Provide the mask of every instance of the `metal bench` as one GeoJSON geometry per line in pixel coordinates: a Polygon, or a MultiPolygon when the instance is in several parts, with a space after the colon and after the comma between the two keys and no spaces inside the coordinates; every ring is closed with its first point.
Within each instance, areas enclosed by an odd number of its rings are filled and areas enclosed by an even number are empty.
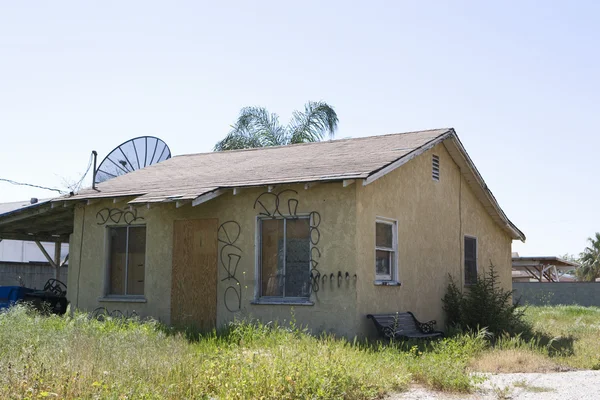
{"type": "Polygon", "coordinates": [[[419,322],[411,312],[406,312],[402,313],[401,312],[386,314],[371,314],[367,315],[367,319],[372,319],[380,335],[385,338],[402,340],[411,339],[430,339],[444,336],[443,332],[434,330],[435,320],[430,321],[423,323],[419,322]]]}

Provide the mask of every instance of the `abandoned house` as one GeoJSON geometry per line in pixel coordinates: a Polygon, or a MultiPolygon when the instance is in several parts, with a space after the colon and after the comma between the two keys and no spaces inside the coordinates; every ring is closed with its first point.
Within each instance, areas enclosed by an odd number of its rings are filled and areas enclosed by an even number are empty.
{"type": "MultiPolygon", "coordinates": [[[[72,196],[55,199],[45,213],[72,211],[73,219],[69,224],[70,260],[68,276],[68,298],[72,307],[90,311],[100,306],[157,318],[165,323],[196,326],[204,330],[219,327],[237,316],[264,320],[289,320],[293,312],[297,322],[316,332],[325,331],[348,337],[370,335],[376,333],[366,314],[412,310],[422,320],[436,319],[443,329],[442,300],[450,273],[466,287],[492,263],[496,266],[503,286],[511,290],[511,241],[525,239],[524,234],[503,213],[452,128],[267,148],[184,155],[109,180],[72,196]]],[[[40,216],[23,215],[21,232],[26,233],[26,223],[40,216]]],[[[0,237],[9,222],[0,217],[0,237]]],[[[28,232],[33,235],[53,232],[28,232]]]]}

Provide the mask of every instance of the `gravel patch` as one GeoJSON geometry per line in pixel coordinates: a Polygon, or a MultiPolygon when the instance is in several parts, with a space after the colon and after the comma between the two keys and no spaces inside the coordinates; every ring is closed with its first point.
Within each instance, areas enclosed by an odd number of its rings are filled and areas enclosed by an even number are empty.
{"type": "Polygon", "coordinates": [[[561,400],[600,399],[600,371],[589,371],[577,371],[553,373],[524,373],[502,374],[484,374],[489,378],[479,388],[476,392],[470,395],[450,394],[432,391],[419,386],[413,386],[406,392],[398,393],[390,396],[390,400],[402,399],[421,400],[482,399],[480,400],[497,399],[530,400],[530,399],[561,400]]]}

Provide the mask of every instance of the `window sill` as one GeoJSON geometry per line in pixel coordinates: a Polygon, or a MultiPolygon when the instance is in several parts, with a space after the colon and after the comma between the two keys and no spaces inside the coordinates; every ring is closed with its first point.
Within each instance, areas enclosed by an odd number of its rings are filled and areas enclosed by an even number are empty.
{"type": "Polygon", "coordinates": [[[307,300],[292,300],[270,299],[259,299],[251,302],[252,305],[282,305],[305,306],[314,306],[314,302],[307,300]]]}
{"type": "Polygon", "coordinates": [[[99,303],[100,302],[111,302],[132,303],[146,303],[147,301],[145,297],[143,296],[107,296],[98,298],[99,303]]]}
{"type": "Polygon", "coordinates": [[[401,286],[401,282],[397,281],[391,281],[375,280],[374,283],[375,286],[401,286]]]}

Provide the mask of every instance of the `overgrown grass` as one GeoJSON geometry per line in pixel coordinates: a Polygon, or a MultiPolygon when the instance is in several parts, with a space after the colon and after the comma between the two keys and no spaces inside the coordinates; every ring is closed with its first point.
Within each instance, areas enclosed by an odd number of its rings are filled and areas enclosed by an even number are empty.
{"type": "Polygon", "coordinates": [[[415,381],[422,383],[435,390],[465,392],[469,392],[473,389],[475,384],[480,383],[483,379],[469,373],[469,363],[486,349],[488,344],[483,331],[478,334],[465,334],[450,338],[446,338],[440,341],[412,346],[409,353],[413,358],[408,365],[408,369],[413,375],[415,381]]]}
{"type": "Polygon", "coordinates": [[[469,391],[474,383],[467,370],[467,363],[481,348],[480,338],[466,336],[434,343],[421,352],[415,348],[407,352],[402,345],[352,343],[332,336],[313,337],[294,325],[284,326],[255,323],[235,323],[224,331],[190,339],[189,335],[179,333],[153,322],[108,319],[101,322],[78,313],[75,317],[42,316],[19,305],[0,315],[0,398],[42,398],[47,397],[70,398],[148,399],[211,398],[245,399],[338,398],[357,399],[378,398],[389,392],[405,390],[412,379],[437,389],[452,391],[469,391]]]}
{"type": "Polygon", "coordinates": [[[15,307],[0,316],[0,398],[38,398],[52,396],[63,398],[142,398],[146,399],[217,398],[245,399],[250,398],[343,398],[356,399],[377,397],[388,391],[402,390],[409,383],[410,376],[402,360],[403,354],[391,348],[363,348],[326,336],[319,339],[310,336],[295,328],[272,327],[260,324],[238,324],[221,334],[211,334],[192,342],[179,334],[170,334],[156,323],[106,319],[103,323],[81,314],[74,317],[43,317],[23,307],[15,307]]]}
{"type": "Polygon", "coordinates": [[[493,347],[471,362],[471,366],[475,371],[508,373],[519,372],[541,372],[560,371],[572,369],[600,369],[600,308],[596,307],[566,306],[545,306],[539,307],[529,306],[525,311],[525,320],[532,326],[532,332],[511,337],[506,336],[497,338],[493,347]]]}
{"type": "Polygon", "coordinates": [[[101,322],[78,313],[74,317],[42,316],[20,305],[0,314],[0,398],[67,398],[150,399],[209,398],[242,399],[342,398],[353,399],[382,398],[386,393],[405,390],[412,381],[437,390],[469,393],[481,379],[472,371],[507,372],[551,371],[566,368],[600,368],[600,309],[579,307],[529,307],[525,315],[537,333],[532,337],[499,337],[492,344],[483,334],[461,334],[431,343],[358,343],[328,336],[313,337],[292,322],[289,326],[242,322],[233,324],[222,332],[196,337],[151,322],[111,319],[101,322]]]}
{"type": "Polygon", "coordinates": [[[546,345],[548,353],[556,362],[577,369],[600,369],[600,307],[573,306],[558,306],[528,307],[525,315],[528,321],[532,324],[534,331],[554,340],[546,345]]]}

